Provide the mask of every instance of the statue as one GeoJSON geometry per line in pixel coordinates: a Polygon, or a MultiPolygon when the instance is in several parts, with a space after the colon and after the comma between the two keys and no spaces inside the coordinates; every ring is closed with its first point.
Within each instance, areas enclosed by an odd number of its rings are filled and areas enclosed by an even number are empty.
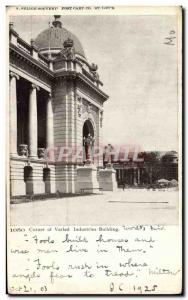
{"type": "Polygon", "coordinates": [[[95,139],[89,132],[88,136],[83,138],[83,142],[85,150],[86,161],[87,163],[91,163],[91,154],[93,146],[94,146],[95,139]]]}
{"type": "Polygon", "coordinates": [[[99,67],[95,64],[93,62],[90,66],[90,71],[92,74],[94,78],[94,79],[98,81],[99,80],[99,76],[97,72],[98,68],[99,67]]]}
{"type": "Polygon", "coordinates": [[[112,152],[114,149],[112,145],[111,144],[107,144],[109,145],[105,146],[104,151],[104,160],[105,164],[110,165],[111,165],[113,161],[113,157],[112,152]]]}
{"type": "Polygon", "coordinates": [[[64,41],[63,46],[64,44],[64,47],[60,52],[58,56],[63,59],[68,60],[73,60],[75,57],[75,53],[73,45],[73,40],[69,38],[68,39],[64,41]]]}

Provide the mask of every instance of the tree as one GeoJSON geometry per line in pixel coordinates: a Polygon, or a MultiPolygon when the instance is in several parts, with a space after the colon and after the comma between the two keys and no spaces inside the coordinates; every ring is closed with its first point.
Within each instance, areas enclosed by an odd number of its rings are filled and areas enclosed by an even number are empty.
{"type": "Polygon", "coordinates": [[[156,151],[152,151],[150,152],[143,152],[143,156],[146,169],[146,172],[149,178],[149,183],[152,184],[152,183],[156,178],[157,180],[157,175],[159,171],[158,168],[160,161],[160,153],[156,151]]]}
{"type": "Polygon", "coordinates": [[[152,151],[150,152],[143,152],[143,154],[144,162],[149,163],[156,163],[160,162],[160,153],[156,151],[152,151]]]}

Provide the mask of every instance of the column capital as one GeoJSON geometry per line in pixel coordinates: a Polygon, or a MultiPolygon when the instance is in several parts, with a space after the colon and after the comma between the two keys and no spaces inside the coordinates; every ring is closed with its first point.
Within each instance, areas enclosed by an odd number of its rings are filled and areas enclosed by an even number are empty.
{"type": "Polygon", "coordinates": [[[20,77],[15,73],[11,71],[10,70],[9,75],[11,78],[15,77],[18,81],[20,77]]]}
{"type": "Polygon", "coordinates": [[[52,99],[52,95],[50,91],[48,94],[48,99],[52,99]]]}
{"type": "Polygon", "coordinates": [[[40,89],[37,85],[32,83],[31,85],[31,89],[36,89],[38,92],[40,89]]]}

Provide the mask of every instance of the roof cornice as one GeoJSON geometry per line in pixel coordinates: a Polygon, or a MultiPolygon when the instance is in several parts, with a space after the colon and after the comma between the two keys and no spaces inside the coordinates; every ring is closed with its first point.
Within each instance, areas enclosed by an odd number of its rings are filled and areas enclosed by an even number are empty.
{"type": "Polygon", "coordinates": [[[103,102],[105,102],[109,97],[109,96],[92,83],[88,78],[79,72],[73,71],[68,70],[70,71],[62,71],[55,74],[55,78],[57,79],[62,77],[67,78],[71,78],[76,80],[80,80],[82,82],[89,88],[93,90],[101,97],[103,102]]]}
{"type": "Polygon", "coordinates": [[[49,77],[53,78],[54,76],[54,72],[48,68],[39,61],[34,58],[30,55],[28,54],[23,50],[17,47],[13,44],[10,43],[9,49],[16,55],[20,57],[20,58],[24,58],[25,59],[31,63],[35,66],[39,68],[42,71],[46,73],[49,77]]]}
{"type": "Polygon", "coordinates": [[[44,65],[39,61],[34,58],[23,50],[14,45],[15,44],[10,43],[10,48],[9,46],[10,52],[11,52],[15,55],[27,61],[32,64],[40,70],[40,71],[45,72],[46,75],[53,81],[54,78],[58,78],[62,77],[71,78],[82,81],[87,87],[91,89],[102,98],[102,101],[105,102],[109,97],[108,95],[101,90],[84,75],[82,73],[74,71],[68,70],[59,72],[55,72],[51,70],[44,65]]]}

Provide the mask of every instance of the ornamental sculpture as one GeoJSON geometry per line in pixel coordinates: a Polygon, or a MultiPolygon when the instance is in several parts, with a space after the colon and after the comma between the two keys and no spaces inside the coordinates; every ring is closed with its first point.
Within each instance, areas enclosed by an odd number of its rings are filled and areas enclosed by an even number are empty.
{"type": "Polygon", "coordinates": [[[95,139],[89,132],[88,136],[83,138],[83,142],[85,151],[86,163],[90,163],[91,162],[91,158],[92,152],[94,145],[95,139]]]}
{"type": "Polygon", "coordinates": [[[38,155],[39,159],[44,159],[45,155],[45,148],[38,148],[38,155]]]}
{"type": "Polygon", "coordinates": [[[93,62],[90,66],[90,71],[95,79],[95,80],[99,80],[99,76],[97,72],[98,68],[99,67],[95,64],[93,62]]]}
{"type": "Polygon", "coordinates": [[[79,95],[77,98],[77,107],[78,117],[81,117],[82,113],[82,99],[79,95]]]}
{"type": "Polygon", "coordinates": [[[63,45],[64,45],[64,48],[60,51],[59,56],[61,58],[67,60],[71,60],[75,58],[75,53],[73,45],[73,40],[69,38],[66,40],[65,41],[63,45]]]}
{"type": "Polygon", "coordinates": [[[90,114],[91,114],[92,108],[91,104],[89,103],[88,102],[86,109],[87,113],[90,114]]]}
{"type": "Polygon", "coordinates": [[[28,145],[24,144],[20,144],[18,148],[19,155],[25,157],[23,156],[27,157],[28,155],[28,145]]]}
{"type": "Polygon", "coordinates": [[[104,151],[104,160],[107,165],[108,163],[108,167],[110,163],[111,164],[113,160],[113,155],[112,153],[114,149],[112,145],[111,144],[107,144],[109,145],[105,146],[104,151]]]}

